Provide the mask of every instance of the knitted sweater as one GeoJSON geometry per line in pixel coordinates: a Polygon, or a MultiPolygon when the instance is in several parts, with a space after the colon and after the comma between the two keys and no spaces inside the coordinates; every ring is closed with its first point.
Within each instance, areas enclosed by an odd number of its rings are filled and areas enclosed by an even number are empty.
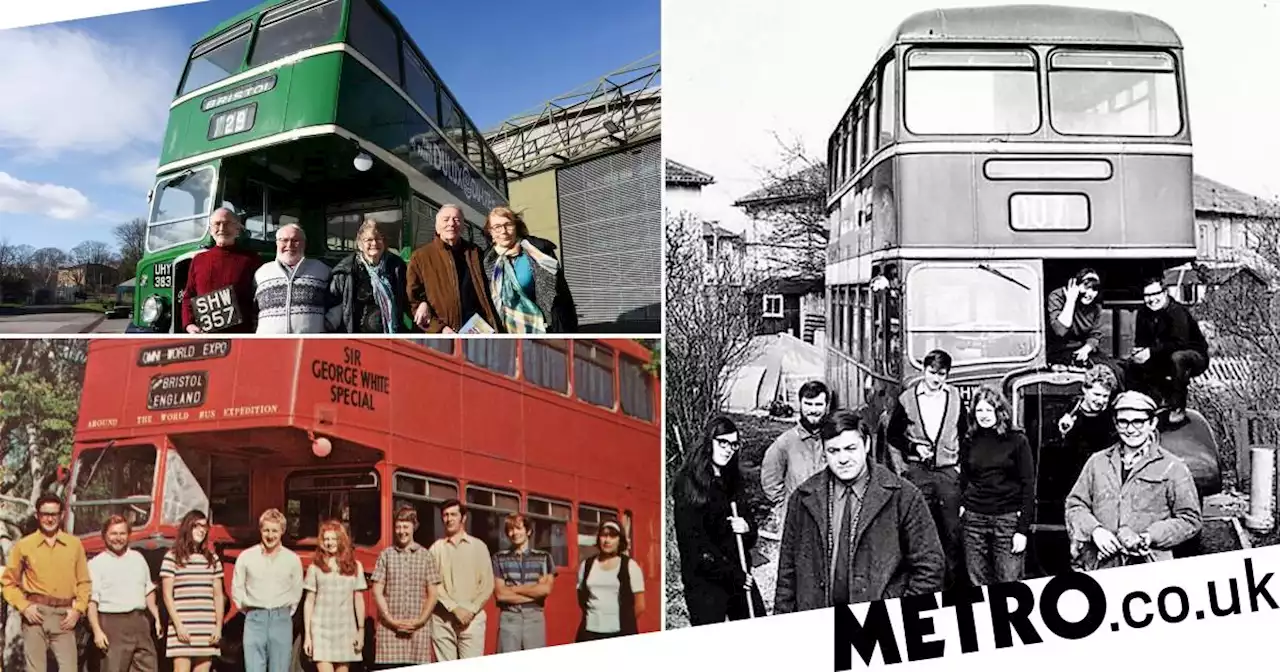
{"type": "Polygon", "coordinates": [[[255,274],[256,300],[258,307],[258,319],[257,334],[293,334],[322,333],[326,331],[325,315],[327,309],[333,305],[329,292],[330,268],[323,262],[315,259],[305,258],[295,268],[289,269],[277,260],[262,265],[255,274]]]}

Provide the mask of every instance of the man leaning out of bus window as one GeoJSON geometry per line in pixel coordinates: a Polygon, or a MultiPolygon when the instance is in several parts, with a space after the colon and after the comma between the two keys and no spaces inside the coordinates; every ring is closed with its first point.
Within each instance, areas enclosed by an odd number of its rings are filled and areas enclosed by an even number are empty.
{"type": "Polygon", "coordinates": [[[329,289],[331,269],[322,261],[305,257],[306,236],[302,227],[296,224],[287,224],[276,231],[277,256],[274,262],[263,264],[255,274],[258,319],[257,334],[305,334],[326,332],[326,311],[337,303],[332,297],[329,289]]]}
{"type": "Polygon", "coordinates": [[[1157,430],[1157,404],[1142,392],[1126,391],[1117,398],[1114,409],[1119,442],[1090,456],[1065,502],[1065,516],[1073,567],[1081,571],[1173,559],[1173,548],[1197,535],[1202,527],[1200,501],[1191,472],[1185,462],[1161,447],[1157,430]]]}
{"type": "Polygon", "coordinates": [[[1070,279],[1065,287],[1059,287],[1050,293],[1046,301],[1049,328],[1046,335],[1048,364],[1087,366],[1101,361],[1100,344],[1104,334],[1101,327],[1100,277],[1094,269],[1084,268],[1070,279]]]}

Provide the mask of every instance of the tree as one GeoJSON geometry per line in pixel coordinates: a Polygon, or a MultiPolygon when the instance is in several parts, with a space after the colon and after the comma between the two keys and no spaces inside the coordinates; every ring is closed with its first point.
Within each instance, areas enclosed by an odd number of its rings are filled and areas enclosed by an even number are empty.
{"type": "Polygon", "coordinates": [[[100,241],[85,241],[72,248],[70,257],[74,264],[98,264],[109,265],[113,260],[114,256],[109,245],[100,241]]]}
{"type": "MultiPolygon", "coordinates": [[[[85,341],[66,339],[0,340],[0,504],[0,565],[6,561],[14,543],[30,525],[34,501],[41,493],[58,489],[53,480],[57,467],[68,465],[83,381],[86,350],[85,341]]],[[[0,631],[4,635],[0,668],[23,669],[19,615],[5,604],[0,610],[0,631]]]]}
{"type": "Polygon", "coordinates": [[[32,253],[30,261],[30,270],[32,282],[37,288],[51,289],[56,284],[59,270],[69,264],[70,258],[66,252],[57,248],[48,247],[39,249],[32,253]]]}
{"type": "Polygon", "coordinates": [[[120,224],[113,228],[113,233],[119,245],[120,269],[120,277],[131,277],[135,275],[137,265],[145,253],[146,219],[136,218],[129,222],[120,224]]]}
{"type": "Polygon", "coordinates": [[[753,241],[753,256],[774,273],[804,277],[821,277],[825,271],[827,242],[829,238],[828,219],[826,212],[827,182],[826,163],[808,158],[799,140],[785,141],[775,134],[779,148],[779,161],[772,166],[761,169],[761,187],[735,203],[747,213],[764,233],[759,241],[753,241]]]}

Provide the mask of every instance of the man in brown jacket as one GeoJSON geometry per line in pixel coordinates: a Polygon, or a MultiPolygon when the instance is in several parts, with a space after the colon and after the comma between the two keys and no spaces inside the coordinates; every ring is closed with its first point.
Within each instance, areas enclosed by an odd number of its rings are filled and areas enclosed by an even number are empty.
{"type": "Polygon", "coordinates": [[[410,259],[407,276],[408,295],[415,324],[429,333],[457,333],[473,316],[478,315],[494,330],[499,328],[488,294],[479,248],[460,236],[465,223],[461,208],[455,205],[443,205],[437,213],[435,226],[436,238],[415,251],[410,259]]]}

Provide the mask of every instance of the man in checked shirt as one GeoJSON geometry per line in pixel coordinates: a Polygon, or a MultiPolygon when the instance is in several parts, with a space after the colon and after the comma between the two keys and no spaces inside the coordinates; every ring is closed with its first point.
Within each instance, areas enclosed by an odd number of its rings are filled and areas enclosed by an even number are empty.
{"type": "Polygon", "coordinates": [[[533,534],[533,527],[524,515],[513,512],[505,518],[505,533],[512,547],[493,556],[493,567],[495,578],[495,596],[500,612],[498,643],[498,653],[546,647],[546,629],[544,615],[545,599],[551,592],[555,576],[555,565],[550,553],[530,547],[530,539],[533,534]]]}

